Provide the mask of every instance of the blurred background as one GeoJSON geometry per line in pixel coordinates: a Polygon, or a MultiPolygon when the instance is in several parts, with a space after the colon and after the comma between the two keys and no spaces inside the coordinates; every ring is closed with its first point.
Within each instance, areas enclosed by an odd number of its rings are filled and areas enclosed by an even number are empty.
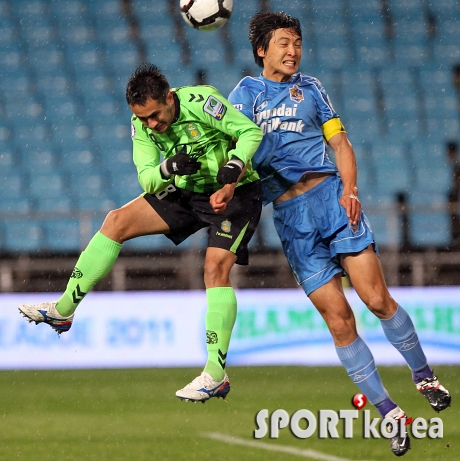
{"type": "MultiPolygon", "coordinates": [[[[63,291],[78,255],[99,228],[107,212],[126,203],[141,192],[132,158],[130,132],[130,112],[124,96],[126,82],[137,65],[148,60],[159,66],[174,86],[203,83],[216,86],[225,97],[243,76],[258,73],[247,38],[248,19],[260,9],[283,10],[301,19],[303,29],[304,53],[301,71],[318,78],[324,85],[347,130],[358,160],[360,198],[377,238],[389,286],[460,285],[460,230],[458,145],[460,140],[460,1],[445,0],[235,0],[232,18],[221,30],[206,33],[193,30],[181,18],[178,0],[0,0],[0,292],[63,291]]],[[[200,232],[176,249],[164,236],[142,237],[126,243],[113,270],[95,290],[203,289],[202,268],[206,235],[200,232]]],[[[289,288],[296,287],[271,222],[271,209],[267,207],[251,247],[251,261],[249,267],[236,267],[231,275],[237,288],[289,288]]]]}

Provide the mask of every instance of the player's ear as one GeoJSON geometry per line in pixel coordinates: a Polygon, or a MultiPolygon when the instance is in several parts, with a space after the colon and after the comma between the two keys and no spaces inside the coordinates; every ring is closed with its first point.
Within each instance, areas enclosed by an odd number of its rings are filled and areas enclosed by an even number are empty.
{"type": "Polygon", "coordinates": [[[167,105],[171,105],[174,101],[174,99],[172,91],[169,91],[166,96],[166,103],[167,105]]]}
{"type": "Polygon", "coordinates": [[[266,55],[266,53],[262,46],[260,46],[257,48],[257,52],[258,56],[264,58],[266,55]]]}

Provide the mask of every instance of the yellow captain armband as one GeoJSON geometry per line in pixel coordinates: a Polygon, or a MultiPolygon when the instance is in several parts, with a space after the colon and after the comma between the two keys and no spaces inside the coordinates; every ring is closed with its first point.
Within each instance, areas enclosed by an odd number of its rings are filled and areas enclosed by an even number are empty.
{"type": "Polygon", "coordinates": [[[322,128],[323,136],[327,142],[335,135],[341,132],[345,133],[346,131],[341,122],[340,118],[336,117],[329,120],[323,124],[321,128],[322,128]]]}

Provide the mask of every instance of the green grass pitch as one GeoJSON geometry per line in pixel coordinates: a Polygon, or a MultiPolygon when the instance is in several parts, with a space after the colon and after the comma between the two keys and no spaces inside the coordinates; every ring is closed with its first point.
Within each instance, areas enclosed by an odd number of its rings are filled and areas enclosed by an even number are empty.
{"type": "MultiPolygon", "coordinates": [[[[67,460],[89,461],[166,460],[258,461],[314,459],[301,454],[301,450],[313,450],[327,456],[323,459],[372,460],[377,461],[394,459],[387,439],[362,439],[361,420],[354,422],[354,438],[345,439],[341,430],[339,439],[320,439],[315,435],[307,439],[296,439],[288,429],[281,430],[279,439],[254,439],[255,415],[261,409],[284,409],[290,414],[299,409],[307,409],[315,413],[320,409],[352,409],[351,398],[358,390],[348,379],[344,370],[338,367],[235,367],[228,370],[233,388],[226,400],[212,399],[204,404],[182,402],[175,397],[175,391],[191,381],[200,371],[193,369],[156,369],[25,371],[0,371],[1,418],[0,423],[0,460],[54,461],[67,460]],[[247,446],[207,438],[205,434],[211,432],[249,442],[247,446]],[[270,450],[271,446],[297,448],[297,454],[270,450]],[[266,447],[257,446],[259,442],[266,447]]],[[[460,367],[437,367],[436,372],[452,394],[453,406],[437,415],[416,391],[406,367],[380,367],[380,373],[390,394],[410,416],[429,418],[440,416],[444,425],[444,437],[440,439],[412,439],[412,449],[404,456],[406,460],[440,461],[460,459],[460,438],[459,397],[460,367]]],[[[369,405],[365,408],[372,409],[372,417],[378,417],[377,412],[369,405]]]]}

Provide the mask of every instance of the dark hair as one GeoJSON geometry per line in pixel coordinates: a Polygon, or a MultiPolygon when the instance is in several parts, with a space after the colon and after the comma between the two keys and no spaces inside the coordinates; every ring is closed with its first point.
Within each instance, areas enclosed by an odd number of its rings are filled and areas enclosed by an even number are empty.
{"type": "Polygon", "coordinates": [[[302,38],[302,35],[300,21],[296,18],[290,16],[284,12],[278,12],[280,13],[266,11],[262,11],[255,14],[250,21],[248,37],[251,44],[255,61],[259,67],[263,67],[263,59],[259,56],[257,51],[260,46],[266,52],[273,34],[276,29],[291,29],[302,38]]]}
{"type": "Polygon", "coordinates": [[[169,83],[158,67],[149,63],[143,63],[137,67],[128,82],[126,90],[126,98],[128,105],[132,106],[135,105],[144,105],[148,99],[152,99],[161,103],[165,103],[167,95],[170,89],[169,83]]]}

